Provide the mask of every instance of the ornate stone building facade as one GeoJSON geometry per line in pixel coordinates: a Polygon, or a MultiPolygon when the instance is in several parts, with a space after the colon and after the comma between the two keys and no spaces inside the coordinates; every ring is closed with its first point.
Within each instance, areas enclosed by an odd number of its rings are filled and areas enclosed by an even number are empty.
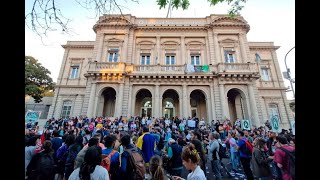
{"type": "Polygon", "coordinates": [[[223,121],[227,118],[233,121],[237,119],[250,119],[253,125],[260,126],[273,115],[278,115],[282,128],[289,128],[292,115],[285,93],[285,89],[276,53],[278,46],[274,46],[273,42],[248,42],[246,35],[251,28],[241,15],[231,19],[226,15],[211,15],[204,18],[140,18],[130,15],[106,15],[99,18],[98,22],[93,26],[96,36],[96,41],[68,41],[66,45],[62,45],[65,51],[55,91],[53,102],[48,117],[61,118],[59,117],[85,115],[89,117],[102,116],[139,116],[168,117],[178,116],[183,117],[195,116],[209,121],[218,119],[223,121]]]}

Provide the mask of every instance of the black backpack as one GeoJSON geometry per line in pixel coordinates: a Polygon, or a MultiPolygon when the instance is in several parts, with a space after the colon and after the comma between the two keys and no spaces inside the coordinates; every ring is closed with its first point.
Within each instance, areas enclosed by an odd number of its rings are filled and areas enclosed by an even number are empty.
{"type": "Polygon", "coordinates": [[[220,142],[219,144],[219,152],[218,152],[220,159],[224,158],[228,158],[227,155],[225,146],[224,148],[220,142]]]}
{"type": "Polygon", "coordinates": [[[293,151],[291,152],[286,149],[281,147],[282,148],[278,148],[285,152],[289,159],[289,164],[290,168],[289,166],[290,172],[290,176],[291,176],[293,180],[295,180],[295,151],[293,151]]]}
{"type": "Polygon", "coordinates": [[[53,158],[52,153],[41,153],[39,158],[37,164],[36,168],[37,174],[43,177],[48,177],[46,178],[51,179],[54,175],[54,162],[53,158]]]}

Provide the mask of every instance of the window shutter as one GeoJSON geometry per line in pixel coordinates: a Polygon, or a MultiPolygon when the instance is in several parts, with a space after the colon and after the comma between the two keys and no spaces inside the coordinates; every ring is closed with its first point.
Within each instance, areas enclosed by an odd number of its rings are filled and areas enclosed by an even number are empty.
{"type": "Polygon", "coordinates": [[[225,62],[225,63],[229,63],[228,62],[227,50],[224,50],[225,62]]]}

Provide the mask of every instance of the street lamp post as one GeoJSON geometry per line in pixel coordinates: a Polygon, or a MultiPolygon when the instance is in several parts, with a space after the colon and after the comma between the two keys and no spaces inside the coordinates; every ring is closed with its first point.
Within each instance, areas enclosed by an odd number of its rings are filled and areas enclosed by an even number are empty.
{"type": "Polygon", "coordinates": [[[293,80],[291,79],[290,70],[287,66],[286,59],[287,56],[290,51],[296,47],[294,47],[290,49],[285,56],[285,64],[287,72],[286,71],[287,77],[287,78],[290,82],[291,87],[293,94],[293,95],[295,99],[295,94],[292,83],[293,80]]]}

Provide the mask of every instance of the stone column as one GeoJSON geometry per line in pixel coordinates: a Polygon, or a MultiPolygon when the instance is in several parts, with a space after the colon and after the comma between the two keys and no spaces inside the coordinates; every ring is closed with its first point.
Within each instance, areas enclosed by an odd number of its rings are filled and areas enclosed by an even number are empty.
{"type": "Polygon", "coordinates": [[[213,37],[214,41],[214,45],[215,59],[216,59],[215,62],[218,63],[225,62],[221,59],[220,52],[220,51],[218,39],[218,33],[214,33],[214,39],[213,37]]]}
{"type": "Polygon", "coordinates": [[[179,97],[179,117],[183,118],[183,98],[181,97],[179,97]]]}
{"type": "Polygon", "coordinates": [[[248,84],[249,95],[250,103],[251,111],[251,115],[250,117],[254,116],[252,117],[254,118],[252,122],[254,126],[255,125],[257,127],[261,126],[260,125],[258,114],[257,106],[256,105],[256,101],[254,95],[253,85],[252,84],[248,84]]]}
{"type": "Polygon", "coordinates": [[[210,84],[210,90],[211,104],[212,107],[211,108],[212,114],[211,112],[212,116],[212,119],[211,118],[210,121],[211,123],[211,119],[212,120],[216,120],[216,111],[215,104],[214,95],[213,84],[210,84]]]}
{"type": "Polygon", "coordinates": [[[180,47],[181,55],[181,63],[182,65],[186,63],[185,52],[185,37],[183,36],[181,36],[181,43],[180,47]]]}
{"type": "Polygon", "coordinates": [[[225,102],[226,104],[225,100],[226,101],[225,95],[224,86],[225,85],[221,84],[219,86],[220,97],[221,105],[222,115],[222,119],[220,120],[225,120],[226,116],[227,116],[226,111],[226,107],[225,102]]]}
{"type": "Polygon", "coordinates": [[[242,63],[245,63],[250,61],[247,56],[246,52],[245,45],[243,37],[244,35],[243,33],[239,33],[240,48],[241,51],[242,63]]]}
{"type": "Polygon", "coordinates": [[[160,64],[160,36],[157,36],[156,39],[156,46],[157,50],[156,55],[157,59],[156,57],[156,64],[160,64]]]}
{"type": "Polygon", "coordinates": [[[98,102],[99,98],[97,94],[95,97],[95,101],[94,106],[93,115],[94,117],[99,116],[97,111],[98,107],[99,104],[100,106],[99,100],[98,102]]]}
{"type": "Polygon", "coordinates": [[[188,102],[187,87],[187,85],[185,84],[183,84],[183,92],[182,90],[183,98],[182,96],[183,100],[183,117],[187,118],[189,115],[189,108],[188,104],[191,104],[189,103],[188,102]]]}
{"type": "Polygon", "coordinates": [[[104,38],[104,34],[103,33],[99,36],[101,36],[100,39],[99,43],[99,47],[97,53],[96,61],[98,62],[102,62],[101,58],[102,56],[104,38]]]}
{"type": "Polygon", "coordinates": [[[116,100],[117,98],[116,105],[116,117],[120,117],[122,114],[122,109],[123,95],[124,83],[120,83],[119,86],[119,92],[118,90],[119,94],[118,92],[117,96],[116,100]]]}
{"type": "MultiPolygon", "coordinates": [[[[207,118],[205,119],[207,124],[211,122],[212,118],[212,112],[211,114],[212,106],[211,101],[212,103],[211,97],[204,99],[206,100],[206,104],[207,118]]],[[[203,117],[198,117],[201,118],[203,117]]]]}
{"type": "Polygon", "coordinates": [[[121,61],[122,62],[126,62],[124,63],[128,62],[127,56],[128,52],[128,43],[129,45],[128,41],[129,37],[128,39],[129,33],[125,33],[124,37],[125,35],[123,46],[122,44],[123,52],[121,57],[124,57],[120,59],[121,61]]]}
{"type": "Polygon", "coordinates": [[[159,103],[160,93],[160,89],[159,84],[156,84],[155,87],[155,93],[154,91],[155,99],[154,97],[155,101],[155,106],[153,107],[154,113],[154,115],[156,118],[159,117],[159,113],[160,115],[159,110],[160,110],[159,103]]]}
{"type": "Polygon", "coordinates": [[[129,93],[128,106],[127,117],[130,118],[130,116],[133,116],[132,107],[132,97],[133,99],[132,94],[132,86],[134,85],[130,84],[129,87],[129,93]]]}
{"type": "Polygon", "coordinates": [[[162,99],[163,101],[162,97],[159,97],[159,117],[162,117],[163,116],[162,112],[163,114],[162,109],[162,99]]]}
{"type": "Polygon", "coordinates": [[[91,86],[91,90],[90,95],[88,108],[87,115],[88,118],[92,118],[93,117],[93,113],[95,101],[95,97],[96,87],[97,84],[96,83],[92,83],[91,86]]]}

